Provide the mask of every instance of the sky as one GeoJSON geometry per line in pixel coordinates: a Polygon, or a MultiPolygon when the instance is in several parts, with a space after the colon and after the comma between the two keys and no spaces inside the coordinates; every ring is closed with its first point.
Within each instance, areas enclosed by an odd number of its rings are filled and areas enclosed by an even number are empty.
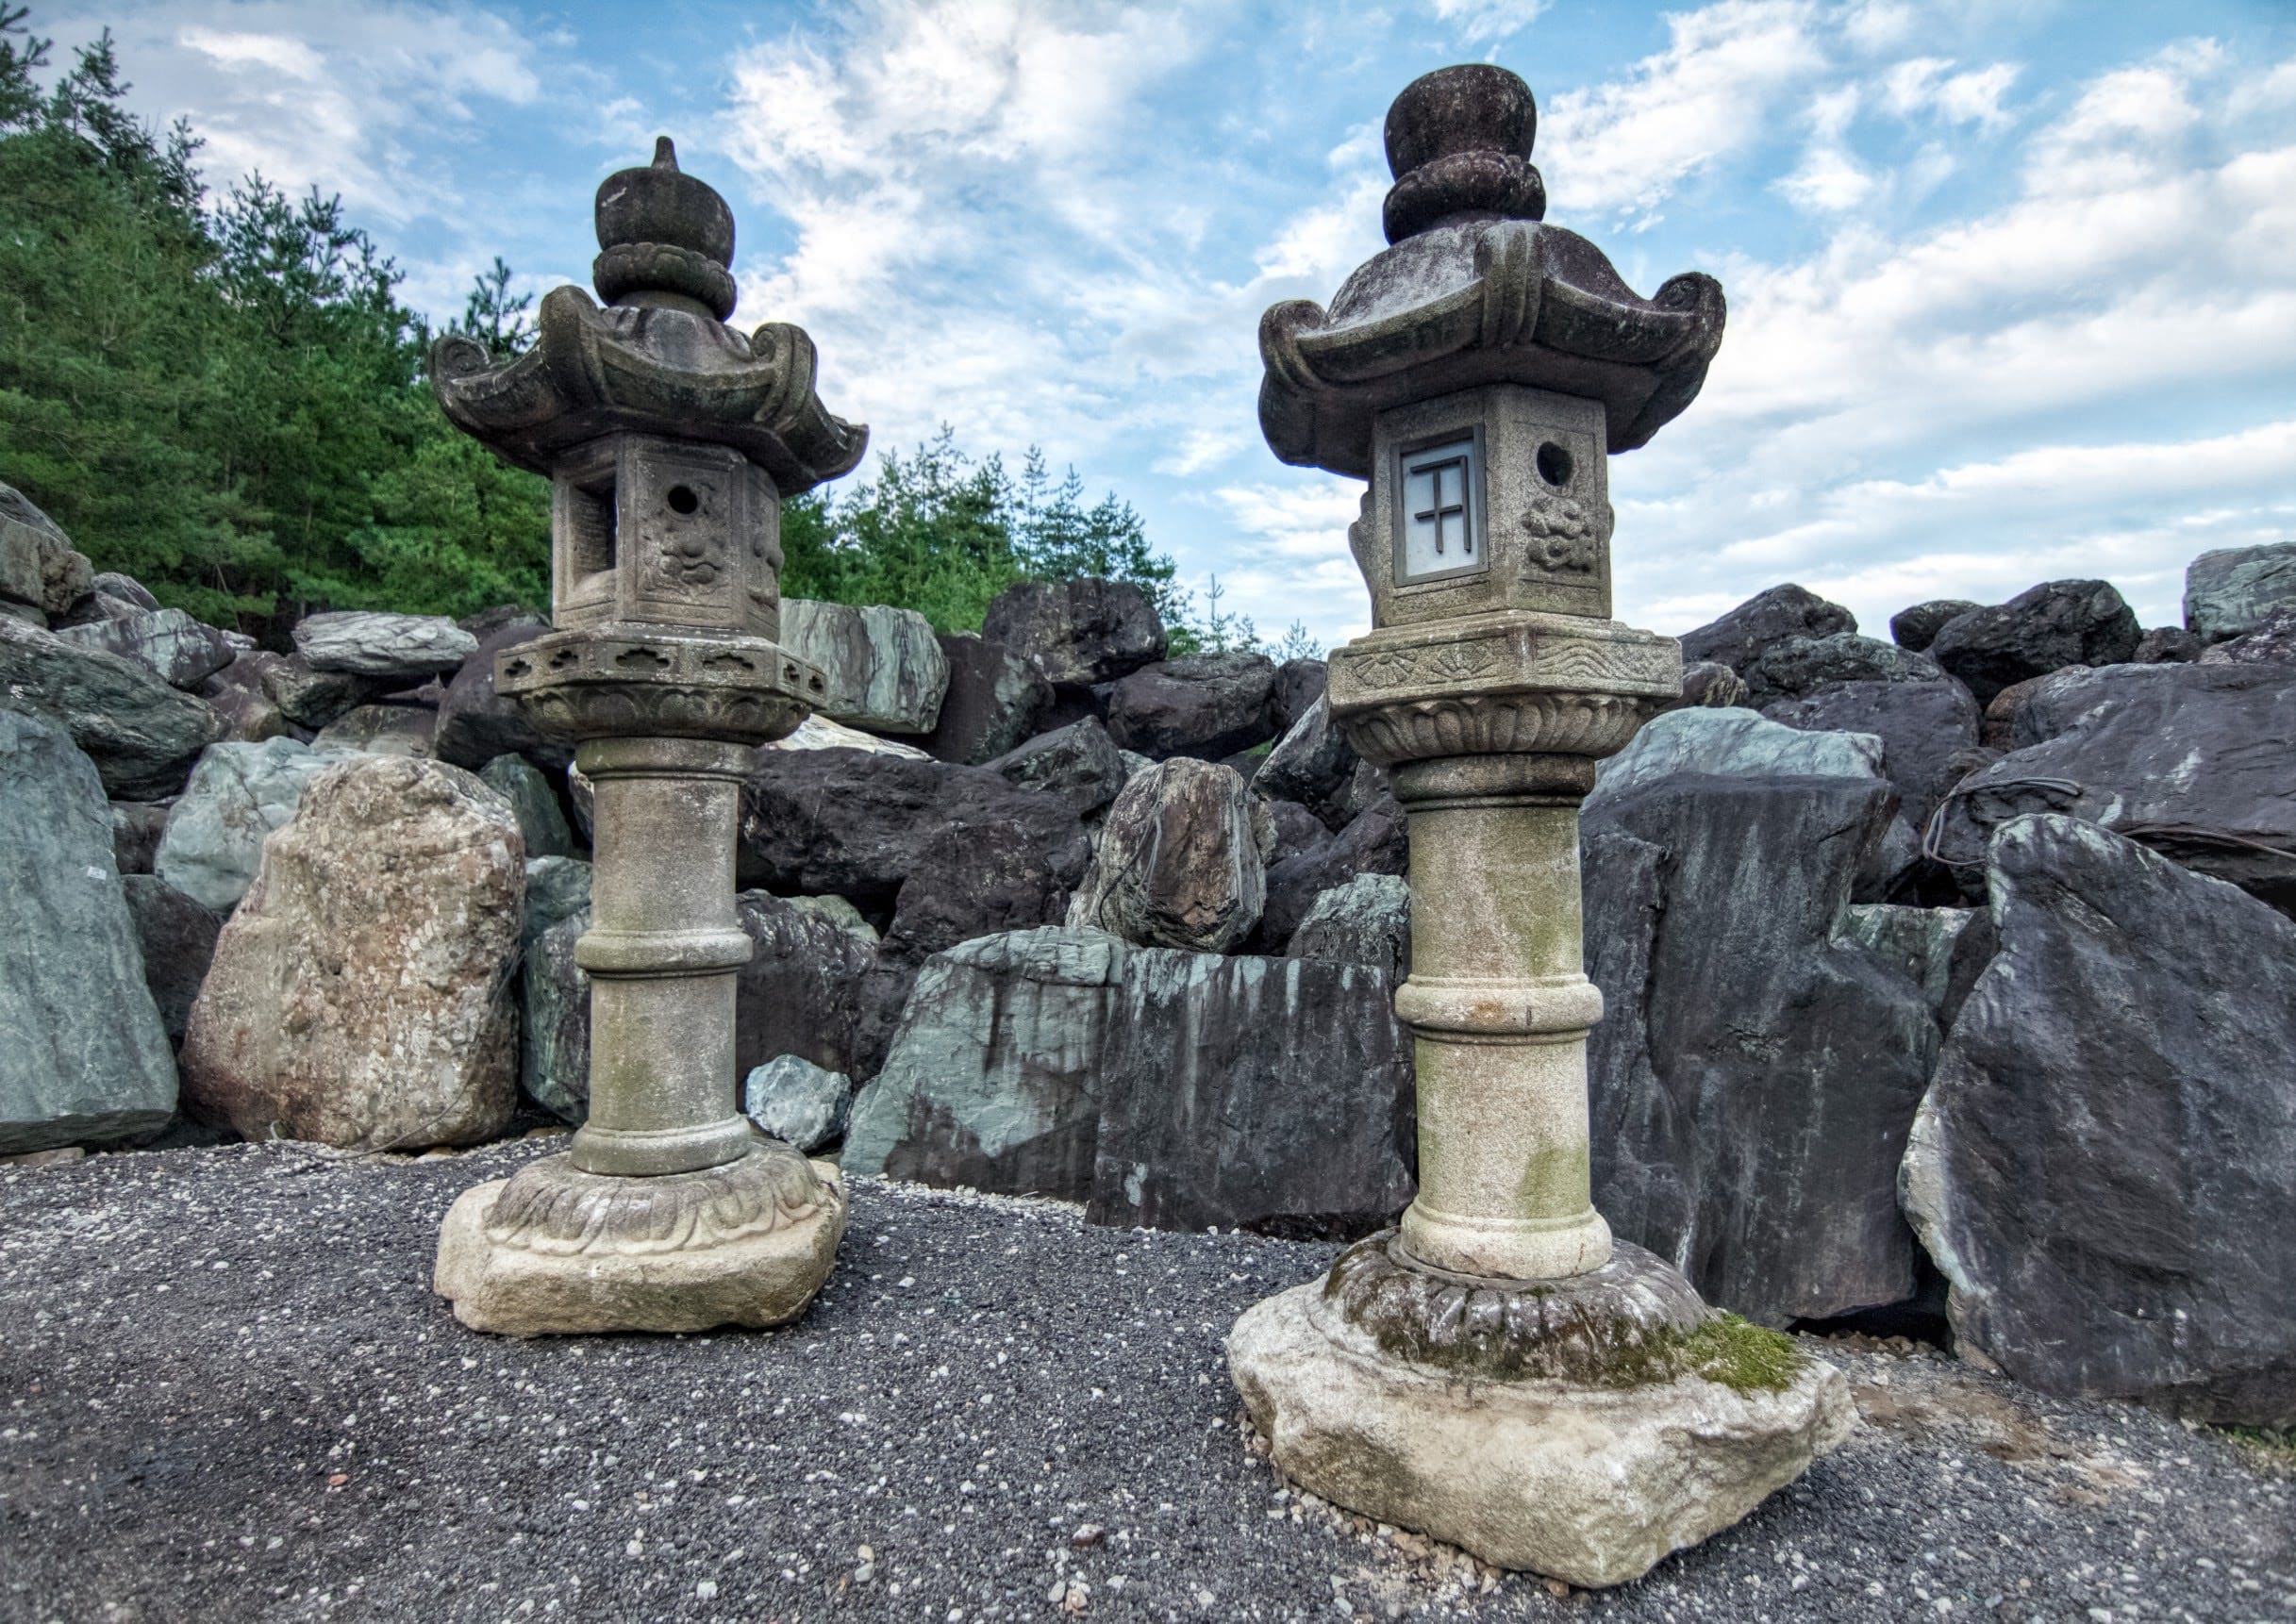
{"type": "Polygon", "coordinates": [[[1199,595],[1211,574],[1268,638],[1299,621],[1323,645],[1367,629],[1368,601],[1344,542],[1358,487],[1276,463],[1256,432],[1258,312],[1284,298],[1324,300],[1379,248],[1386,105],[1417,74],[1456,61],[1496,60],[1532,85],[1550,221],[1589,237],[1640,292],[1692,268],[1722,281],[1730,322],[1702,396],[1648,447],[1612,459],[1617,615],[1679,633],[1786,579],[1844,603],[1877,636],[1896,608],[1938,596],[1997,603],[2046,578],[2110,578],[2149,625],[2177,623],[2184,564],[2204,550],[2296,539],[2296,5],[2287,0],[1731,0],[1672,8],[1606,0],[1389,0],[1384,4],[1085,0],[651,0],[647,5],[240,0],[35,1],[32,25],[65,47],[112,26],[138,111],[193,123],[211,185],[247,172],[339,194],[405,271],[407,302],[443,319],[498,253],[526,290],[588,280],[595,183],[672,134],[684,166],[725,193],[739,220],[737,324],[795,320],[818,341],[821,395],[885,448],[911,448],[944,424],[976,456],[1029,447],[1132,502],[1199,595]]]}

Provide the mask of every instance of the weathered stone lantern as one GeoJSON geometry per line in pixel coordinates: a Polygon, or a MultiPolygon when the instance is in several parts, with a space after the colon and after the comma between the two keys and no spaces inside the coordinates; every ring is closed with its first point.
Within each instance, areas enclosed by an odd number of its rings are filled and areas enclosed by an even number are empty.
{"type": "Polygon", "coordinates": [[[1545,224],[1530,91],[1512,72],[1482,64],[1430,73],[1406,89],[1388,113],[1387,249],[1351,275],[1327,310],[1301,300],[1263,315],[1261,426],[1279,458],[1369,481],[1350,542],[1372,592],[1373,629],[1331,658],[1330,708],[1356,750],[1386,769],[1409,818],[1413,967],[1396,1006],[1416,1036],[1420,1192],[1399,1225],[1346,1251],[1325,1279],[1260,1302],[1240,1319],[1228,1344],[1233,1375],[1283,1471],[1336,1503],[1457,1543],[1487,1560],[1589,1585],[1616,1583],[1738,1519],[1844,1433],[1849,1409],[1842,1378],[1780,1337],[1711,1312],[1675,1268],[1613,1236],[1590,1200],[1586,1043],[1603,1000],[1583,973],[1577,820],[1596,766],[1680,688],[1678,645],[1612,621],[1606,456],[1640,446],[1696,396],[1723,331],[1722,290],[1693,273],[1639,298],[1588,240],[1545,224]]]}
{"type": "Polygon", "coordinates": [[[740,785],[755,747],[796,729],[824,688],[821,673],[779,646],[779,502],[854,468],[867,431],[830,415],[814,391],[815,354],[807,333],[784,323],[734,331],[733,217],[713,189],[679,172],[667,137],[651,165],[611,174],[597,191],[595,282],[605,308],[570,285],[544,297],[534,349],[500,364],[469,340],[442,338],[431,353],[436,394],[455,423],[510,462],[551,477],[554,631],[500,655],[495,683],[548,732],[576,741],[576,764],[595,786],[593,919],[575,953],[591,979],[591,1114],[567,1151],[461,1196],[442,1225],[436,1285],[467,1325],[518,1334],[780,1324],[801,1313],[827,1276],[845,1216],[836,1171],[756,1131],[736,1106],[735,975],[753,952],[733,906],[740,785]]]}

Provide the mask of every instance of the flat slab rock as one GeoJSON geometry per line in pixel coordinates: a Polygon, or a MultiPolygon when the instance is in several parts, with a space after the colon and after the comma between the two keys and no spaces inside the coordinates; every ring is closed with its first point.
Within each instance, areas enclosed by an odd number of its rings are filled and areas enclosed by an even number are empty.
{"type": "Polygon", "coordinates": [[[879,605],[857,606],[786,598],[781,605],[781,645],[822,670],[828,692],[817,708],[824,716],[847,725],[900,734],[933,733],[951,672],[930,622],[917,611],[879,605]]]}

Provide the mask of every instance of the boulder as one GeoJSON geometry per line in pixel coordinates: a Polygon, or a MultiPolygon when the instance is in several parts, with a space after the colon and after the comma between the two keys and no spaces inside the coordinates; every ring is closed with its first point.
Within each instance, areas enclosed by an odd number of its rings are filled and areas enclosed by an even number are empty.
{"type": "Polygon", "coordinates": [[[1780,700],[1763,707],[1762,716],[1800,730],[1872,736],[1882,742],[1881,769],[1898,790],[1904,816],[1917,834],[1963,773],[1979,738],[1980,712],[1968,691],[1953,681],[1860,681],[1827,685],[1805,697],[1780,700]]]}
{"type": "Polygon", "coordinates": [[[1393,795],[1383,793],[1332,839],[1273,863],[1266,873],[1266,898],[1257,930],[1248,947],[1253,953],[1282,955],[1318,896],[1364,873],[1405,874],[1408,860],[1407,820],[1393,795]]]}
{"type": "Polygon", "coordinates": [[[14,621],[0,620],[0,705],[45,714],[60,723],[95,764],[108,794],[118,799],[158,799],[179,791],[198,753],[223,735],[224,721],[207,704],[172,687],[145,665],[104,651],[79,647],[55,635],[14,621]]]}
{"type": "Polygon", "coordinates": [[[1748,704],[1751,691],[1747,684],[1732,668],[1716,661],[1690,661],[1684,667],[1681,694],[1661,709],[1739,707],[1748,704]]]}
{"type": "Polygon", "coordinates": [[[1685,663],[1709,661],[1728,666],[1743,674],[1756,656],[1771,644],[1794,637],[1821,638],[1857,631],[1855,617],[1848,609],[1827,601],[1793,583],[1766,589],[1711,622],[1684,635],[1680,640],[1685,663]]]}
{"type": "Polygon", "coordinates": [[[179,1043],[185,1035],[191,1010],[212,958],[224,920],[160,879],[145,874],[123,876],[122,885],[140,945],[145,983],[170,1041],[179,1043]]]}
{"type": "Polygon", "coordinates": [[[1278,736],[1293,727],[1309,707],[1323,698],[1327,688],[1327,662],[1321,658],[1292,658],[1276,666],[1272,692],[1274,720],[1278,736]]]}
{"type": "Polygon", "coordinates": [[[170,811],[155,853],[153,872],[214,913],[226,914],[236,907],[257,875],[265,837],[293,818],[307,786],[320,771],[346,758],[341,753],[314,749],[291,738],[275,738],[258,744],[219,743],[205,751],[186,787],[170,811]]]}
{"type": "Polygon", "coordinates": [[[2186,628],[2206,645],[2253,631],[2274,606],[2296,604],[2296,539],[2245,548],[2218,550],[2202,554],[2188,566],[2183,601],[2186,628]]]}
{"type": "Polygon", "coordinates": [[[827,693],[817,705],[819,713],[848,725],[898,734],[930,734],[934,730],[949,678],[948,665],[929,621],[915,610],[876,605],[859,606],[786,598],[781,605],[780,643],[822,670],[827,693]]]}
{"type": "Polygon", "coordinates": [[[47,719],[0,709],[0,892],[8,901],[8,927],[0,935],[0,1155],[132,1140],[158,1133],[175,1114],[178,1085],[167,1031],[146,983],[136,920],[113,863],[111,821],[97,770],[62,729],[47,719]]]}
{"type": "Polygon", "coordinates": [[[93,577],[90,561],[73,548],[63,530],[22,492],[0,482],[0,598],[30,606],[47,616],[60,616],[92,589],[93,577]]]}
{"type": "Polygon", "coordinates": [[[1042,929],[970,941],[924,964],[880,1076],[857,1100],[841,1165],[850,1171],[1084,1201],[1094,1221],[1165,1227],[1249,1226],[1297,1234],[1356,1229],[1387,1218],[1409,1201],[1412,1094],[1407,1036],[1391,1014],[1392,984],[1363,967],[1140,950],[1097,931],[1042,929]]]}
{"type": "Polygon", "coordinates": [[[1271,869],[1278,862],[1328,844],[1333,836],[1321,820],[1307,808],[1292,801],[1262,798],[1274,832],[1274,843],[1268,862],[1271,869]]]}
{"type": "Polygon", "coordinates": [[[745,884],[794,894],[836,893],[872,909],[890,909],[887,950],[915,960],[973,936],[1024,927],[1062,917],[1090,852],[1073,809],[1055,796],[1017,787],[993,771],[849,750],[779,751],[762,750],[744,787],[740,870],[745,884]]]}
{"type": "Polygon", "coordinates": [[[1034,663],[1048,681],[1056,686],[1087,686],[1122,677],[1165,655],[1167,639],[1155,603],[1146,590],[1134,583],[1087,577],[1056,582],[1023,582],[1008,588],[990,603],[984,617],[983,635],[1034,663]]]}
{"type": "Polygon", "coordinates": [[[317,730],[387,690],[392,685],[384,679],[340,671],[315,670],[300,654],[283,658],[262,670],[261,681],[266,693],[289,721],[297,727],[317,730]]]}
{"type": "Polygon", "coordinates": [[[2274,606],[2249,631],[2210,647],[2198,656],[2202,664],[2296,664],[2296,602],[2274,606]]]}
{"type": "Polygon", "coordinates": [[[760,748],[769,751],[824,751],[850,750],[913,760],[933,759],[925,750],[856,729],[821,715],[810,715],[790,733],[760,748]]]}
{"type": "Polygon", "coordinates": [[[987,766],[1016,786],[1055,795],[1072,806],[1080,817],[1090,816],[1111,804],[1133,775],[1106,728],[1096,720],[1086,719],[1030,740],[987,766]]]}
{"type": "Polygon", "coordinates": [[[2031,740],[1972,776],[1939,819],[1939,854],[1967,863],[1981,859],[1994,831],[2022,813],[2074,815],[2128,836],[2191,869],[2230,882],[2284,910],[2296,910],[2296,666],[2189,664],[2114,667],[2057,674],[2027,699],[2017,720],[2017,737],[2031,740]]]}
{"type": "Polygon", "coordinates": [[[521,927],[521,951],[529,950],[544,933],[565,920],[587,914],[591,905],[593,866],[587,861],[564,855],[529,856],[525,865],[525,883],[521,927]]]}
{"type": "Polygon", "coordinates": [[[1890,643],[1851,633],[1839,633],[1821,638],[1789,637],[1767,646],[1739,671],[1748,687],[1748,703],[1759,709],[1780,699],[1803,697],[1836,684],[1858,682],[1938,684],[1947,681],[1944,671],[1929,657],[1890,643]]]}
{"type": "Polygon", "coordinates": [[[1892,616],[1889,622],[1891,638],[1899,647],[1915,653],[1927,650],[1944,624],[1962,614],[1979,609],[1985,605],[1967,600],[1933,600],[1912,605],[1892,616]]]}
{"type": "Polygon", "coordinates": [[[430,758],[435,753],[436,711],[414,704],[374,704],[358,705],[319,730],[313,741],[318,748],[365,754],[430,758]]]}
{"type": "Polygon", "coordinates": [[[1241,945],[1257,924],[1266,896],[1265,857],[1275,838],[1271,818],[1236,771],[1223,765],[1178,757],[1128,782],[1110,810],[1090,865],[1069,907],[1070,926],[1099,928],[1140,945],[1221,953],[1241,945]]]}
{"type": "Polygon", "coordinates": [[[1929,996],[1903,969],[1843,933],[1855,886],[1891,823],[1895,795],[1878,771],[1879,742],[1861,735],[1798,733],[1743,711],[1685,710],[1661,715],[1604,768],[1582,821],[1588,974],[1603,991],[1606,1010],[1588,1050],[1596,1201],[1619,1235],[1654,1250],[1682,1268],[1708,1301],[1771,1326],[1889,1304],[1914,1296],[1916,1247],[1895,1205],[1895,1169],[1940,1040],[1929,996]]]}
{"type": "Polygon", "coordinates": [[[525,942],[520,980],[520,1052],[519,1087],[525,1097],[565,1122],[577,1125],[586,1120],[589,1087],[590,1027],[588,973],[575,963],[575,945],[590,924],[590,911],[587,897],[577,911],[546,923],[525,942]]]}
{"type": "Polygon", "coordinates": [[[515,611],[476,635],[476,650],[455,671],[438,704],[434,746],[438,758],[474,771],[507,754],[524,756],[551,772],[562,772],[572,760],[572,745],[542,736],[514,701],[497,694],[493,686],[495,655],[543,636],[550,626],[522,611],[515,611]]]}
{"type": "Polygon", "coordinates": [[[922,742],[934,758],[962,765],[981,765],[1011,752],[1035,734],[1056,701],[1052,686],[1036,665],[998,642],[973,634],[941,634],[938,641],[949,674],[935,728],[922,742]]]}
{"type": "Polygon", "coordinates": [[[841,1073],[824,1069],[796,1054],[784,1054],[750,1070],[743,1085],[743,1112],[761,1131],[809,1154],[834,1144],[845,1132],[854,1092],[852,1082],[841,1073]]]}
{"type": "Polygon", "coordinates": [[[195,690],[210,676],[231,665],[241,653],[217,628],[203,624],[180,609],[139,610],[129,615],[60,629],[55,635],[78,647],[99,649],[141,663],[175,688],[195,690]]]}
{"type": "Polygon", "coordinates": [[[331,611],[308,616],[295,624],[291,634],[297,652],[313,671],[347,673],[405,683],[456,671],[477,651],[477,638],[447,618],[370,611],[331,611]]]}
{"type": "Polygon", "coordinates": [[[282,1136],[373,1150],[480,1142],[502,1132],[515,1104],[517,1018],[509,989],[519,953],[524,867],[523,845],[509,807],[468,772],[431,760],[362,755],[329,766],[309,781],[294,820],[265,843],[258,879],[219,937],[213,964],[193,1007],[182,1056],[186,1105],[255,1139],[282,1136]]]}
{"type": "Polygon", "coordinates": [[[2296,925],[2252,899],[2079,819],[2039,814],[2009,820],[1994,835],[1988,864],[2000,951],[1969,997],[1947,1042],[1904,1165],[1905,1204],[1950,1286],[1948,1311],[1959,1348],[2042,1391],[2137,1400],[2199,1420],[2284,1427],[2296,1421],[2296,1250],[2281,1242],[2296,1229],[2296,1097],[2287,1059],[2296,1048],[2296,925]]]}
{"type": "Polygon", "coordinates": [[[151,803],[120,802],[110,804],[113,854],[116,870],[123,875],[153,873],[157,852],[174,802],[151,803]]]}
{"type": "Polygon", "coordinates": [[[264,651],[238,651],[232,662],[202,682],[195,692],[215,710],[224,724],[223,741],[251,743],[290,735],[294,725],[271,692],[266,680],[270,671],[283,663],[281,656],[264,651]]]}
{"type": "Polygon", "coordinates": [[[509,803],[522,835],[528,859],[570,856],[574,849],[573,835],[552,785],[541,771],[521,756],[507,754],[488,763],[478,774],[481,780],[509,803]]]}
{"type": "Polygon", "coordinates": [[[1913,906],[1889,903],[1853,903],[1837,928],[1837,935],[1876,954],[1922,989],[1940,1032],[1948,1032],[1975,980],[1993,956],[1998,940],[1988,912],[1982,908],[1913,906]]]}
{"type": "Polygon", "coordinates": [[[1345,827],[1358,810],[1354,790],[1360,759],[1332,719],[1327,700],[1320,694],[1273,748],[1251,780],[1255,791],[1267,797],[1298,803],[1311,810],[1333,833],[1345,827]]]}
{"type": "Polygon", "coordinates": [[[799,896],[780,899],[790,906],[818,917],[872,947],[881,940],[880,933],[853,903],[834,893],[815,896],[799,896]]]}
{"type": "Polygon", "coordinates": [[[2128,663],[2142,664],[2181,663],[2199,659],[2204,646],[2195,635],[2180,627],[2148,628],[2142,635],[2128,663]]]}
{"type": "Polygon", "coordinates": [[[1940,627],[1926,653],[1969,688],[1980,704],[1987,704],[2009,685],[2074,666],[2101,666],[2127,662],[2136,651],[2141,632],[2134,613],[2111,584],[2099,580],[2064,580],[2039,585],[2001,605],[1966,612],[1940,627]]]}
{"type": "Polygon", "coordinates": [[[1278,732],[1273,701],[1274,666],[1265,655],[1240,652],[1199,654],[1148,666],[1115,683],[1106,712],[1108,730],[1119,744],[1157,760],[1183,755],[1215,761],[1273,738],[1278,732]]]}
{"type": "Polygon", "coordinates": [[[1406,878],[1385,874],[1363,874],[1320,894],[1292,936],[1285,956],[1330,962],[1368,965],[1399,984],[1408,973],[1410,966],[1410,891],[1406,878]]]}
{"type": "Polygon", "coordinates": [[[794,1055],[845,1076],[867,1074],[861,1000],[868,994],[864,983],[877,957],[876,942],[816,907],[753,889],[737,896],[737,917],[755,945],[754,958],[737,975],[736,1068],[740,1074],[782,1055],[794,1055]]]}

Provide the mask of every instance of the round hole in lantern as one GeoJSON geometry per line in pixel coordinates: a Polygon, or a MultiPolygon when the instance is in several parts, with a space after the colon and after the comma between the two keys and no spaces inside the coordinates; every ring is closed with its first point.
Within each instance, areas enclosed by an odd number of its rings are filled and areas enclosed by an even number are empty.
{"type": "Polygon", "coordinates": [[[690,515],[698,510],[700,500],[695,491],[688,486],[680,484],[671,487],[666,495],[667,505],[674,512],[681,515],[690,515]]]}
{"type": "Polygon", "coordinates": [[[1536,457],[1536,465],[1540,477],[1551,486],[1561,487],[1570,481],[1573,468],[1572,460],[1566,449],[1551,440],[1540,445],[1536,457]]]}

